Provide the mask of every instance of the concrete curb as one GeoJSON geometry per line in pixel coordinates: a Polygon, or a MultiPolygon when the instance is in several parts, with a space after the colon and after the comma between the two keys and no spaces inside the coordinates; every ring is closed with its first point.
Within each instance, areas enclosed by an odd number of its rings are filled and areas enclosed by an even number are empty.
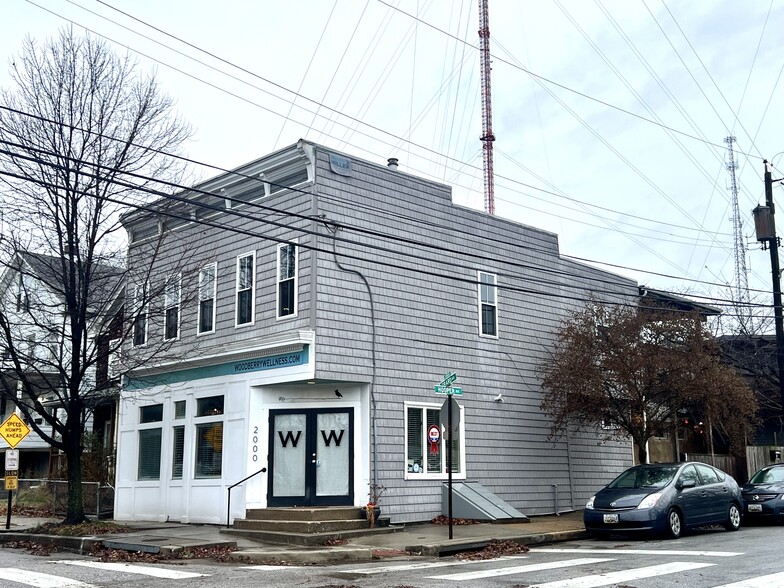
{"type": "Polygon", "coordinates": [[[493,541],[513,541],[522,545],[535,545],[582,539],[589,536],[585,530],[574,530],[572,531],[564,531],[493,538],[456,539],[443,541],[436,544],[425,544],[406,546],[406,551],[416,555],[436,557],[443,557],[462,552],[482,549],[487,546],[493,541]]]}
{"type": "Polygon", "coordinates": [[[0,543],[19,541],[26,541],[46,545],[54,546],[61,550],[76,553],[82,555],[90,553],[94,545],[102,543],[102,539],[97,537],[83,537],[69,536],[49,535],[14,532],[5,532],[0,535],[0,543]]]}
{"type": "Polygon", "coordinates": [[[346,562],[366,562],[374,559],[374,549],[367,547],[335,547],[331,548],[311,548],[300,551],[268,549],[248,549],[234,552],[230,554],[231,561],[255,564],[326,564],[346,562]]]}

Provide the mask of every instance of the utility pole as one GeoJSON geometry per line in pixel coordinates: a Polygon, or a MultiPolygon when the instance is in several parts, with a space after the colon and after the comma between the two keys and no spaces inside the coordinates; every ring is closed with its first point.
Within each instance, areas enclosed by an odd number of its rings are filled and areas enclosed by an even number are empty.
{"type": "Polygon", "coordinates": [[[784,412],[784,320],[782,316],[781,288],[780,281],[781,272],[778,253],[779,239],[776,235],[774,214],[775,210],[773,199],[771,166],[768,161],[764,159],[763,164],[765,168],[764,179],[766,202],[766,207],[757,206],[753,211],[757,236],[757,240],[763,243],[763,250],[769,241],[772,275],[773,295],[776,344],[776,352],[780,397],[782,405],[782,412],[784,412]]]}

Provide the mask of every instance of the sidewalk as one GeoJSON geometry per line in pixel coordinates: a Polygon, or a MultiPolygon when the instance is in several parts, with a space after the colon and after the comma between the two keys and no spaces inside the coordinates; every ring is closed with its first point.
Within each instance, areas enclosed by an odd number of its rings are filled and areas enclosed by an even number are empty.
{"type": "Polygon", "coordinates": [[[445,556],[464,551],[480,549],[493,540],[505,541],[510,540],[527,545],[541,544],[582,538],[586,536],[582,521],[582,513],[578,511],[559,515],[533,516],[528,523],[453,525],[453,539],[449,539],[449,526],[425,523],[401,526],[393,533],[369,535],[352,538],[346,545],[307,547],[266,543],[223,532],[224,528],[212,525],[142,522],[125,522],[120,524],[135,528],[135,532],[87,537],[67,537],[34,535],[29,531],[42,523],[54,520],[12,516],[10,529],[6,530],[4,521],[0,533],[0,542],[15,541],[31,541],[41,543],[53,543],[64,550],[87,554],[95,543],[100,543],[109,548],[174,555],[184,549],[222,546],[239,548],[230,555],[233,560],[254,563],[321,564],[353,561],[368,561],[382,557],[445,556]]]}

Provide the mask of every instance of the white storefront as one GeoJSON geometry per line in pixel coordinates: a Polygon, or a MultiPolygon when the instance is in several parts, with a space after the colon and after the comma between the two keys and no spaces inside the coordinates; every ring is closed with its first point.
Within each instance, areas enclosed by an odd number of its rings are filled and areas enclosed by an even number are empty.
{"type": "Polygon", "coordinates": [[[315,350],[314,337],[306,334],[299,343],[276,347],[224,362],[148,376],[146,382],[161,382],[145,388],[141,379],[130,383],[121,394],[115,506],[116,520],[146,520],[226,524],[228,518],[244,518],[246,509],[273,506],[361,505],[367,501],[369,470],[369,386],[361,384],[312,384],[315,350]],[[229,487],[252,475],[231,491],[231,514],[227,513],[229,487]]]}

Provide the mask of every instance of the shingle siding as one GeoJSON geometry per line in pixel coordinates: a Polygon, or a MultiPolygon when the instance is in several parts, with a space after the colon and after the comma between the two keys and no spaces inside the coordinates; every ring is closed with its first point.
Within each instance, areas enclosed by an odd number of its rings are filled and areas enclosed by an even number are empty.
{"type": "MultiPolygon", "coordinates": [[[[186,355],[197,346],[200,354],[303,329],[315,329],[315,377],[317,381],[373,383],[377,479],[388,489],[383,498],[383,510],[397,522],[420,521],[441,514],[441,480],[405,479],[404,402],[442,403],[446,397],[435,395],[433,388],[449,370],[456,372],[464,395],[456,399],[464,408],[466,474],[528,514],[544,514],[556,509],[553,484],[557,484],[559,511],[580,508],[589,495],[632,461],[629,442],[603,442],[601,432],[586,432],[550,439],[550,417],[542,411],[539,367],[554,342],[557,329],[569,313],[593,298],[629,302],[637,293],[635,282],[559,256],[557,235],[452,204],[449,187],[349,157],[352,175],[339,175],[330,170],[329,151],[316,146],[314,183],[258,201],[280,213],[245,204],[237,209],[253,218],[240,218],[224,212],[214,217],[223,229],[191,223],[166,237],[158,267],[184,269],[183,288],[192,300],[183,311],[183,333],[172,352],[186,355]],[[276,239],[299,240],[297,317],[285,320],[275,319],[276,239]],[[255,325],[234,328],[236,255],[256,251],[255,325]],[[218,262],[216,333],[195,337],[196,304],[193,300],[200,267],[213,260],[218,262]],[[498,338],[480,336],[477,271],[497,276],[498,338]],[[500,393],[504,403],[492,401],[500,393]]],[[[130,257],[149,255],[149,246],[131,246],[130,257]]],[[[357,438],[357,443],[370,444],[370,439],[357,438]]]]}

